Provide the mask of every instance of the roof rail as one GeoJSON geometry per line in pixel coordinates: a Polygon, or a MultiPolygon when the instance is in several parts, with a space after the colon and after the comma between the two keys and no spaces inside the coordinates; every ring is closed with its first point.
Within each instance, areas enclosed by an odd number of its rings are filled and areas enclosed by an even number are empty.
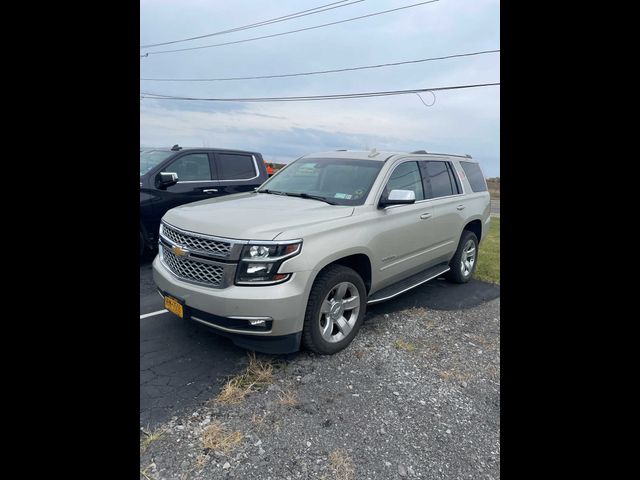
{"type": "Polygon", "coordinates": [[[424,150],[417,150],[409,153],[413,154],[428,154],[428,152],[424,150]]]}

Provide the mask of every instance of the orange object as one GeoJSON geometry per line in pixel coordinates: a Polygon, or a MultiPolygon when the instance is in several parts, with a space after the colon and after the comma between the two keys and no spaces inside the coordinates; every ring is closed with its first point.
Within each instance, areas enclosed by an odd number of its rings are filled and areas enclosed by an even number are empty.
{"type": "Polygon", "coordinates": [[[264,162],[267,170],[268,175],[270,176],[274,174],[274,170],[272,166],[268,163],[266,161],[264,162]]]}

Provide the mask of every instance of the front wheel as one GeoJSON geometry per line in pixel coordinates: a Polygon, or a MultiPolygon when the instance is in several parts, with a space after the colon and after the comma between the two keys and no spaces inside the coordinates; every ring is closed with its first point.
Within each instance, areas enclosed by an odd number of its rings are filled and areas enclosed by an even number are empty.
{"type": "Polygon", "coordinates": [[[332,265],[321,272],[316,279],[310,293],[305,316],[302,340],[306,348],[319,354],[333,354],[347,347],[360,329],[366,310],[366,290],[363,280],[357,272],[341,265],[332,265]]]}
{"type": "Polygon", "coordinates": [[[478,240],[475,234],[465,229],[462,234],[457,250],[449,264],[450,270],[448,273],[448,278],[455,283],[465,283],[469,281],[476,268],[478,255],[478,240]]]}

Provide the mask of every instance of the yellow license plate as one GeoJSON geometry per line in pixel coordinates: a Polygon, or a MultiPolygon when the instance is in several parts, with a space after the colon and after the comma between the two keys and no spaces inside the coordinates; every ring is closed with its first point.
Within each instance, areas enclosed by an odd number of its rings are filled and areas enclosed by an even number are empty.
{"type": "Polygon", "coordinates": [[[166,295],[164,298],[164,305],[166,309],[175,314],[181,318],[183,318],[183,306],[175,299],[166,295]]]}

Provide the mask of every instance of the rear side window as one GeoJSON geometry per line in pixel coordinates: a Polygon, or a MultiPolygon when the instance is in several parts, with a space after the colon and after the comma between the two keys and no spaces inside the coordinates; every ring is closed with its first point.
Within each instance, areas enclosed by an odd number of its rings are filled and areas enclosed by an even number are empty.
{"type": "Polygon", "coordinates": [[[460,161],[460,163],[471,186],[473,192],[478,192],[487,191],[487,187],[485,179],[479,166],[477,163],[465,162],[460,161]]]}
{"type": "Polygon", "coordinates": [[[253,157],[248,155],[234,154],[216,154],[218,172],[220,180],[244,180],[251,179],[257,176],[254,164],[253,157]]]}
{"type": "Polygon", "coordinates": [[[406,162],[399,165],[392,174],[388,182],[384,194],[387,195],[393,190],[409,190],[414,191],[416,201],[425,199],[421,175],[417,162],[406,162]]]}
{"type": "Polygon", "coordinates": [[[453,195],[457,193],[457,187],[448,167],[447,162],[433,161],[424,161],[426,176],[431,188],[432,198],[444,197],[453,195]]]}
{"type": "Polygon", "coordinates": [[[212,179],[209,158],[206,153],[195,153],[193,154],[186,154],[175,161],[165,168],[165,171],[178,173],[178,181],[207,181],[212,179]]]}

